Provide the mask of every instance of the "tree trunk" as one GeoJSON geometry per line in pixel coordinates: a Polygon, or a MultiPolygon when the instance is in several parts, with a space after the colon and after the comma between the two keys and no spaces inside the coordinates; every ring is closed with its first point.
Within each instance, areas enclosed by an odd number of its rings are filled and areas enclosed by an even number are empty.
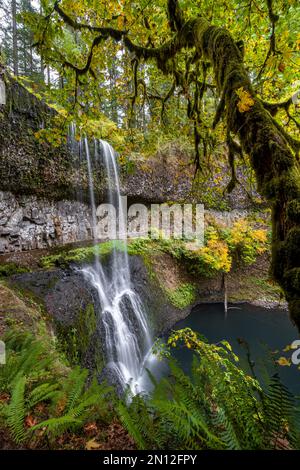
{"type": "Polygon", "coordinates": [[[223,280],[224,298],[224,309],[225,317],[227,317],[228,307],[227,287],[227,282],[226,273],[223,273],[223,280]]]}
{"type": "Polygon", "coordinates": [[[43,83],[45,82],[44,69],[44,65],[43,56],[41,53],[40,58],[40,71],[41,79],[43,83]]]}
{"type": "Polygon", "coordinates": [[[228,301],[227,288],[227,284],[226,273],[223,273],[222,279],[222,283],[224,294],[224,308],[225,318],[227,317],[228,307],[228,301]]]}
{"type": "Polygon", "coordinates": [[[17,33],[17,23],[16,19],[17,11],[16,4],[16,0],[12,0],[12,5],[11,3],[12,11],[12,23],[13,43],[13,55],[12,53],[13,59],[13,70],[15,75],[17,76],[18,74],[18,54],[17,33]]]}

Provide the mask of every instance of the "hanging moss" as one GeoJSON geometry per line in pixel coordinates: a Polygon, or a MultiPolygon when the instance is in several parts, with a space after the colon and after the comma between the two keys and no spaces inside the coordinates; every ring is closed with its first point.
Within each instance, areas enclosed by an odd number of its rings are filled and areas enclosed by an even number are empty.
{"type": "Polygon", "coordinates": [[[284,276],[284,280],[288,289],[292,289],[290,292],[290,294],[296,293],[300,291],[300,268],[292,268],[292,269],[285,272],[284,276]]]}
{"type": "Polygon", "coordinates": [[[296,199],[289,201],[288,205],[287,206],[287,216],[290,221],[295,223],[300,224],[300,200],[296,199]]]}
{"type": "Polygon", "coordinates": [[[293,227],[288,233],[286,239],[284,243],[285,249],[286,259],[284,260],[286,265],[289,267],[296,267],[299,265],[300,255],[300,227],[293,227]]]}
{"type": "Polygon", "coordinates": [[[288,200],[297,198],[299,194],[299,187],[296,180],[291,172],[287,172],[280,175],[281,176],[276,176],[266,181],[262,188],[261,188],[265,196],[270,200],[275,202],[280,201],[288,200]]]}

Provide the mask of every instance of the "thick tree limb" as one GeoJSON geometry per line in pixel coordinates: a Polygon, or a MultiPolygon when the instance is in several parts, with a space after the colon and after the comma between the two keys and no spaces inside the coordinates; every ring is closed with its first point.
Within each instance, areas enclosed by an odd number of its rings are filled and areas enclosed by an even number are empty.
{"type": "Polygon", "coordinates": [[[282,102],[275,103],[271,103],[263,101],[262,102],[266,110],[267,109],[272,115],[272,116],[276,115],[279,110],[281,109],[288,110],[292,104],[292,97],[290,97],[290,98],[282,102]]]}
{"type": "MultiPolygon", "coordinates": [[[[280,109],[283,109],[286,113],[289,120],[290,122],[290,120],[294,123],[298,130],[300,130],[300,124],[290,113],[290,108],[293,103],[293,96],[288,99],[282,102],[276,103],[270,103],[262,101],[263,104],[265,108],[266,109],[270,112],[272,116],[276,115],[280,109]]],[[[300,148],[300,141],[296,140],[289,136],[288,139],[294,149],[298,151],[300,148]]],[[[286,132],[282,129],[281,130],[282,132],[286,132]]]]}

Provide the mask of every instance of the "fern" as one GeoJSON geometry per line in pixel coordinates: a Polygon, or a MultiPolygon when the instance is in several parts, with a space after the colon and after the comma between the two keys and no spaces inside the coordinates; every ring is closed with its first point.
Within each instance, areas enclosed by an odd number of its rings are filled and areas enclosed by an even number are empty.
{"type": "Polygon", "coordinates": [[[14,382],[18,380],[20,376],[26,376],[32,380],[40,380],[41,378],[49,376],[53,359],[46,350],[44,344],[34,339],[33,336],[27,333],[18,333],[14,330],[5,336],[5,340],[7,351],[7,362],[4,366],[0,368],[0,390],[10,390],[14,387],[14,382]]]}
{"type": "Polygon", "coordinates": [[[28,409],[32,408],[37,404],[43,401],[53,400],[57,397],[58,393],[58,389],[59,385],[56,383],[50,384],[52,383],[42,383],[33,389],[30,393],[27,399],[27,405],[28,409]]]}
{"type": "Polygon", "coordinates": [[[39,423],[31,428],[32,432],[39,429],[43,428],[47,428],[47,434],[54,438],[63,433],[67,430],[72,428],[81,424],[81,421],[69,415],[65,415],[63,416],[50,418],[39,423]]]}
{"type": "Polygon", "coordinates": [[[25,393],[26,377],[22,376],[21,375],[15,383],[12,393],[10,402],[5,411],[5,413],[7,420],[7,424],[9,428],[13,438],[16,443],[21,443],[26,437],[26,431],[24,426],[25,412],[26,414],[25,405],[25,393]]]}
{"type": "Polygon", "coordinates": [[[44,429],[49,438],[53,439],[66,431],[82,427],[88,419],[95,418],[107,421],[111,418],[110,401],[113,397],[112,388],[103,383],[99,385],[95,379],[91,380],[88,387],[88,371],[76,366],[67,376],[58,378],[53,373],[51,369],[52,359],[46,356],[45,346],[28,334],[10,334],[6,339],[9,351],[7,364],[0,371],[0,385],[2,390],[10,394],[10,402],[1,406],[0,412],[11,432],[12,437],[17,444],[24,441],[38,429],[44,429]],[[24,422],[26,416],[34,414],[34,407],[41,402],[47,405],[46,410],[48,418],[26,430],[24,422]]]}
{"type": "MultiPolygon", "coordinates": [[[[196,353],[193,361],[192,376],[187,376],[173,360],[170,361],[170,375],[159,382],[152,380],[154,388],[150,396],[135,397],[130,403],[118,405],[120,419],[140,448],[170,449],[227,449],[232,450],[286,448],[299,448],[300,438],[300,408],[295,399],[281,382],[278,375],[273,376],[267,390],[260,385],[256,378],[248,375],[236,365],[237,358],[233,354],[228,343],[221,346],[207,343],[203,338],[189,330],[184,338],[189,347],[193,346],[196,353]]],[[[172,345],[181,335],[177,331],[171,339],[172,345]]]]}
{"type": "Polygon", "coordinates": [[[235,431],[232,421],[227,417],[224,409],[218,408],[213,418],[213,422],[216,427],[220,429],[220,435],[223,442],[226,448],[230,450],[241,450],[243,447],[243,443],[241,442],[239,437],[235,431]]]}
{"type": "Polygon", "coordinates": [[[66,409],[65,407],[66,412],[71,411],[75,406],[83,392],[88,374],[88,370],[82,370],[81,371],[79,367],[75,367],[71,372],[63,386],[63,393],[65,393],[67,398],[66,409]]]}
{"type": "MultiPolygon", "coordinates": [[[[278,374],[273,375],[268,386],[263,388],[254,377],[250,377],[238,367],[229,346],[208,344],[204,339],[189,330],[186,334],[189,347],[193,344],[195,352],[191,376],[187,376],[173,360],[169,360],[170,374],[158,382],[149,372],[154,389],[150,395],[125,396],[124,400],[116,400],[112,387],[104,383],[99,385],[96,379],[89,380],[88,371],[75,367],[67,376],[56,378],[51,369],[51,359],[47,357],[44,345],[25,334],[8,337],[8,363],[0,369],[0,388],[10,395],[10,403],[1,405],[0,411],[16,443],[22,443],[39,429],[43,429],[50,441],[66,431],[76,431],[92,418],[108,423],[114,413],[113,404],[121,422],[133,438],[139,449],[234,449],[273,449],[300,448],[300,405],[281,382],[278,374]],[[24,421],[26,416],[34,413],[36,405],[42,402],[46,407],[46,418],[26,431],[24,421]]],[[[176,338],[181,337],[176,331],[176,338]]]]}
{"type": "Polygon", "coordinates": [[[295,401],[293,397],[287,389],[282,383],[277,372],[271,377],[271,378],[267,392],[264,399],[265,423],[266,432],[265,433],[265,439],[267,447],[272,448],[286,448],[287,443],[295,445],[298,439],[297,436],[299,433],[297,426],[296,411],[295,401]]]}
{"type": "Polygon", "coordinates": [[[43,421],[32,428],[33,431],[40,428],[45,428],[45,432],[50,438],[54,438],[59,434],[82,427],[87,420],[95,416],[104,418],[107,412],[108,404],[107,398],[113,389],[105,384],[99,385],[94,378],[88,388],[86,383],[88,375],[88,371],[75,367],[65,379],[59,391],[53,389],[53,409],[59,414],[43,421]],[[66,403],[61,410],[61,403],[66,403]]]}
{"type": "Polygon", "coordinates": [[[134,440],[139,450],[144,450],[148,448],[148,447],[143,435],[144,431],[143,427],[141,426],[141,422],[136,415],[132,413],[132,410],[129,411],[125,403],[121,401],[117,404],[117,409],[120,420],[134,440]]]}

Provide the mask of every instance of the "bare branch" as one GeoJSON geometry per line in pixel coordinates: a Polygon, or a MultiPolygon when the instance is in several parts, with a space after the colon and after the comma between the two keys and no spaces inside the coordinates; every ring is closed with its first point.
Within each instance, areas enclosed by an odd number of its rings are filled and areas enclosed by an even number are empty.
{"type": "Polygon", "coordinates": [[[171,29],[173,32],[180,31],[183,26],[184,22],[182,11],[180,7],[179,8],[178,0],[168,0],[168,12],[170,25],[171,29]]]}
{"type": "Polygon", "coordinates": [[[279,19],[279,16],[274,13],[273,8],[273,1],[271,0],[266,0],[268,9],[268,13],[271,24],[271,28],[270,45],[266,57],[259,73],[256,80],[259,81],[264,71],[268,61],[271,56],[280,52],[276,50],[276,33],[275,35],[276,24],[279,19]]]}

